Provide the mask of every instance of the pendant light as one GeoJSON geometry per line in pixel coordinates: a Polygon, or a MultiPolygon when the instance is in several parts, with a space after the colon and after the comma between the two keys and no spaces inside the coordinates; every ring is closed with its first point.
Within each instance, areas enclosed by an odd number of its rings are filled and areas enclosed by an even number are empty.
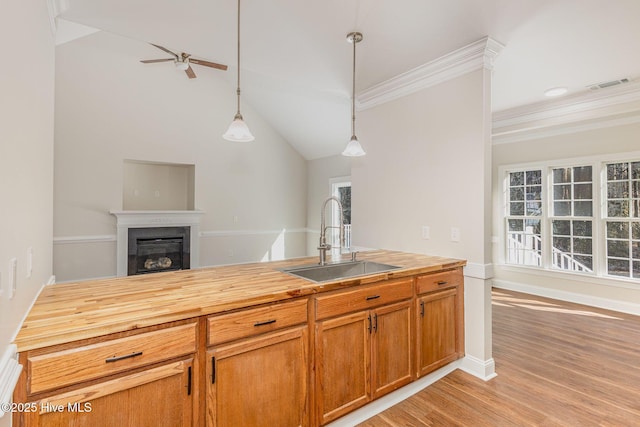
{"type": "Polygon", "coordinates": [[[237,97],[237,111],[232,122],[223,137],[226,140],[236,142],[249,142],[255,139],[243,119],[240,109],[240,96],[241,92],[240,87],[240,0],[238,0],[237,23],[237,91],[236,89],[237,97]]]}
{"type": "Polygon", "coordinates": [[[353,44],[353,66],[352,83],[351,128],[352,134],[351,138],[342,154],[343,156],[354,157],[363,156],[366,154],[359,142],[355,134],[355,78],[356,56],[356,44],[363,40],[363,35],[358,32],[352,32],[347,35],[347,41],[353,44]]]}

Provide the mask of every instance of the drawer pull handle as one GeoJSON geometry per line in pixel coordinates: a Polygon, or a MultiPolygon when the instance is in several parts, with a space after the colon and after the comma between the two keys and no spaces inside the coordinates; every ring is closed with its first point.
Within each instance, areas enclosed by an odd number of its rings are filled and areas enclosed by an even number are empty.
{"type": "Polygon", "coordinates": [[[449,282],[446,281],[438,281],[437,284],[438,285],[440,286],[445,285],[449,282]]]}
{"type": "Polygon", "coordinates": [[[276,319],[271,319],[269,320],[255,323],[254,326],[255,327],[271,324],[275,323],[276,321],[276,319]]]}
{"type": "Polygon", "coordinates": [[[140,352],[136,352],[126,355],[120,356],[116,356],[106,359],[105,362],[108,363],[116,362],[122,360],[139,356],[140,356],[144,353],[141,350],[140,352]]]}
{"type": "Polygon", "coordinates": [[[191,395],[192,387],[192,367],[190,366],[189,365],[188,370],[187,395],[191,395]]]}
{"type": "Polygon", "coordinates": [[[215,384],[216,378],[216,361],[215,357],[212,357],[211,360],[211,384],[215,384]]]}
{"type": "Polygon", "coordinates": [[[367,296],[366,299],[367,301],[372,300],[379,298],[380,298],[380,295],[375,295],[371,296],[367,296]]]}

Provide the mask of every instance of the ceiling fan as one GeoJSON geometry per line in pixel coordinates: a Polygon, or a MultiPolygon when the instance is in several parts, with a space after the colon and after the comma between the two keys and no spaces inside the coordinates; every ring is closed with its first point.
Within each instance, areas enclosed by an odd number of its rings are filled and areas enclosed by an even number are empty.
{"type": "Polygon", "coordinates": [[[190,54],[182,52],[183,53],[175,53],[164,47],[150,43],[151,45],[173,56],[172,58],[145,60],[141,60],[142,63],[153,63],[173,61],[177,69],[185,71],[185,72],[190,79],[196,78],[196,74],[191,67],[191,64],[195,64],[223,70],[227,70],[228,67],[225,65],[199,59],[192,58],[190,54]]]}

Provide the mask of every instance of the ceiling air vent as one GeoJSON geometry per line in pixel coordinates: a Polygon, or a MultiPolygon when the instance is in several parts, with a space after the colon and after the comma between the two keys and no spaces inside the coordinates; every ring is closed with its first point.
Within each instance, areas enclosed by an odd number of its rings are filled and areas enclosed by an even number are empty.
{"type": "Polygon", "coordinates": [[[628,83],[631,81],[627,78],[623,78],[623,79],[616,80],[589,85],[587,86],[592,90],[597,90],[606,88],[619,85],[622,84],[628,83]]]}

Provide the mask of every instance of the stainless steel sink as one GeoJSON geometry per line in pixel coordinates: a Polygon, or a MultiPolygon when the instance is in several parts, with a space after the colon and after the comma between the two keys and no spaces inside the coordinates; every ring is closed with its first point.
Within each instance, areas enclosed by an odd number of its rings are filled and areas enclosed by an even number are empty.
{"type": "Polygon", "coordinates": [[[319,265],[310,265],[288,268],[280,270],[280,271],[316,282],[321,282],[342,279],[390,271],[401,267],[396,266],[369,261],[354,261],[352,262],[345,262],[333,264],[319,265]]]}

